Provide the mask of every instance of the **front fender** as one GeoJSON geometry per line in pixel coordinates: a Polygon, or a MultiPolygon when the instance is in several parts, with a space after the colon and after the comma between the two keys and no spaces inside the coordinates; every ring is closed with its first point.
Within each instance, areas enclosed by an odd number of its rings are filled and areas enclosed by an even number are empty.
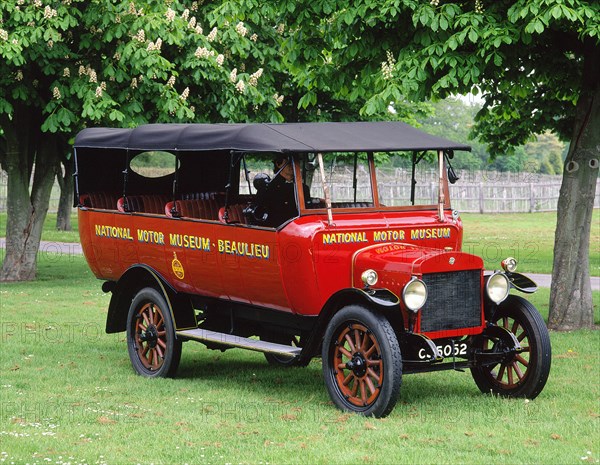
{"type": "Polygon", "coordinates": [[[537,285],[533,280],[526,276],[520,273],[512,272],[507,272],[505,273],[509,280],[512,287],[517,290],[521,292],[530,294],[535,292],[539,289],[537,285]]]}
{"type": "Polygon", "coordinates": [[[329,322],[335,313],[342,308],[348,305],[362,305],[379,311],[386,317],[396,332],[399,333],[404,330],[403,318],[398,297],[394,293],[387,289],[371,289],[347,288],[337,292],[329,298],[323,307],[307,342],[302,351],[301,359],[305,360],[309,360],[320,353],[320,348],[325,331],[329,322]]]}

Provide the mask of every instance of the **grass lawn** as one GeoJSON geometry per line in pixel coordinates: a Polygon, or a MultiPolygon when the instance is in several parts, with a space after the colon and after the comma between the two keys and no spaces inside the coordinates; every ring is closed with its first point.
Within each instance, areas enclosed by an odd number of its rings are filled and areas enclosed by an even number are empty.
{"type": "MultiPolygon", "coordinates": [[[[306,369],[271,368],[260,354],[236,350],[221,353],[192,342],[185,344],[177,379],[148,380],[135,375],[129,363],[124,335],[105,335],[104,328],[109,295],[103,294],[82,257],[43,253],[39,259],[39,279],[34,283],[0,284],[0,464],[151,463],[261,464],[296,463],[499,463],[600,463],[600,386],[600,332],[551,333],[554,363],[546,389],[533,401],[500,399],[480,394],[469,373],[445,372],[404,376],[400,401],[388,419],[376,420],[341,413],[332,406],[323,383],[320,360],[314,360],[306,369]]],[[[483,257],[487,268],[498,268],[500,260],[511,254],[519,260],[521,272],[550,273],[556,216],[553,212],[532,214],[462,215],[465,230],[463,250],[483,257]]],[[[42,238],[48,241],[78,242],[77,217],[73,215],[73,232],[54,231],[56,215],[48,215],[42,238]]],[[[591,275],[600,275],[600,211],[594,211],[590,252],[591,275]]],[[[546,318],[548,310],[549,289],[541,289],[530,298],[546,318]]],[[[594,292],[595,322],[600,323],[600,292],[594,292]]],[[[0,214],[0,236],[5,233],[6,213],[0,214]]]]}
{"type": "MultiPolygon", "coordinates": [[[[515,257],[519,263],[519,271],[523,273],[552,273],[554,234],[556,226],[556,213],[552,212],[547,213],[491,214],[461,214],[464,230],[463,251],[475,254],[483,258],[487,269],[499,269],[501,260],[509,256],[515,257]]],[[[600,209],[595,209],[593,215],[590,242],[590,271],[592,276],[600,276],[600,209]]]]}
{"type": "MultiPolygon", "coordinates": [[[[206,349],[200,343],[186,343],[177,379],[148,380],[135,375],[129,363],[123,334],[105,335],[104,325],[109,296],[102,293],[82,257],[44,254],[39,263],[39,280],[31,283],[3,284],[0,289],[0,340],[2,351],[0,366],[0,463],[60,464],[183,463],[230,464],[341,463],[479,463],[483,464],[550,463],[598,463],[600,459],[600,383],[600,332],[552,333],[553,365],[546,389],[534,401],[500,399],[480,394],[469,373],[445,372],[404,376],[400,402],[389,417],[380,421],[341,413],[331,405],[322,380],[320,361],[315,360],[307,368],[287,369],[270,367],[261,354],[232,350],[223,353],[206,349]]],[[[548,290],[543,290],[532,298],[543,314],[547,313],[548,290]]]]}

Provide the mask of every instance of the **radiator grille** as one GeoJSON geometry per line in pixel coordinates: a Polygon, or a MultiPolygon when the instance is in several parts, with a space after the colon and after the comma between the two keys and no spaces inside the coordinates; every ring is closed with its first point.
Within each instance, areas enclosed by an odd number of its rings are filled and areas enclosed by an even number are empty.
{"type": "Polygon", "coordinates": [[[481,326],[481,286],[480,269],[454,272],[425,274],[422,278],[428,288],[428,298],[426,304],[421,310],[421,332],[429,332],[481,326]]]}

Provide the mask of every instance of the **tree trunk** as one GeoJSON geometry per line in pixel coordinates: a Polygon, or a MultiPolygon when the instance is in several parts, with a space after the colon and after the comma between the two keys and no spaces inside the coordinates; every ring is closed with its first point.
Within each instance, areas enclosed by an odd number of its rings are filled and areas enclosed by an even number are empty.
{"type": "Polygon", "coordinates": [[[565,164],[558,205],[550,302],[549,328],[559,330],[569,330],[592,327],[594,323],[592,295],[589,268],[589,250],[590,232],[600,156],[600,46],[588,45],[585,57],[583,90],[577,105],[577,114],[573,136],[565,164]]]}
{"type": "Polygon", "coordinates": [[[72,160],[63,160],[61,164],[63,168],[61,171],[59,164],[59,169],[57,171],[57,178],[60,188],[60,195],[57,215],[56,228],[60,231],[72,231],[71,218],[74,191],[73,170],[73,165],[72,160]]]}
{"type": "Polygon", "coordinates": [[[12,121],[3,120],[3,128],[6,139],[7,152],[4,162],[8,175],[7,208],[6,254],[0,270],[0,281],[23,281],[35,279],[36,274],[36,258],[39,247],[43,225],[48,208],[50,193],[55,178],[56,152],[56,145],[51,135],[49,140],[41,143],[40,123],[31,110],[16,106],[12,121]],[[36,163],[31,194],[29,188],[32,166],[34,158],[36,163]]]}

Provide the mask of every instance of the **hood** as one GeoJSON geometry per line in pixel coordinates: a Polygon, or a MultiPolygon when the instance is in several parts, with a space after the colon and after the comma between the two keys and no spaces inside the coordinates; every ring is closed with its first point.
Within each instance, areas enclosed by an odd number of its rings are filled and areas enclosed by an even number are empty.
{"type": "Polygon", "coordinates": [[[355,287],[362,287],[360,276],[366,269],[374,269],[380,277],[379,285],[386,287],[392,287],[409,280],[411,276],[422,277],[423,274],[469,270],[483,269],[483,260],[477,256],[462,252],[420,247],[409,244],[390,243],[366,247],[356,252],[353,259],[354,283],[355,287]]]}

